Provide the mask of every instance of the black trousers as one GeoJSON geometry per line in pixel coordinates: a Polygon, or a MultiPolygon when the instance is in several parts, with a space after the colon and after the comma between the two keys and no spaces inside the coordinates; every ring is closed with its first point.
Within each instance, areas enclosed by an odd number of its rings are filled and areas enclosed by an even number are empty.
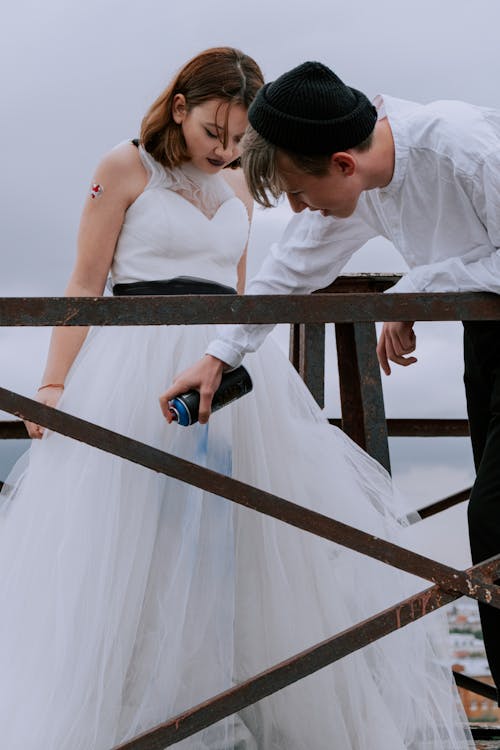
{"type": "MultiPolygon", "coordinates": [[[[464,322],[464,357],[465,363],[464,378],[473,454],[476,471],[476,478],[471,494],[468,510],[469,531],[472,559],[475,564],[500,553],[500,321],[464,322]]],[[[480,603],[479,608],[487,658],[495,684],[500,692],[500,610],[480,603]]]]}

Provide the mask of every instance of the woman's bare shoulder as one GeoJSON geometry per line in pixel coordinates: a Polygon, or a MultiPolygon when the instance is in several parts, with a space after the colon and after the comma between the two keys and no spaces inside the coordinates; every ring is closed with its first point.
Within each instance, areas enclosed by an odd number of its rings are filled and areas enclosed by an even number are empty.
{"type": "Polygon", "coordinates": [[[134,169],[145,171],[142,161],[140,157],[139,150],[131,141],[126,141],[119,144],[103,155],[99,163],[98,167],[103,168],[112,172],[127,172],[134,169]]]}
{"type": "Polygon", "coordinates": [[[113,185],[114,189],[127,196],[128,202],[132,202],[144,188],[147,182],[148,176],[140,156],[138,148],[131,142],[127,141],[119,144],[106,153],[101,159],[94,173],[94,181],[101,184],[113,185]]]}

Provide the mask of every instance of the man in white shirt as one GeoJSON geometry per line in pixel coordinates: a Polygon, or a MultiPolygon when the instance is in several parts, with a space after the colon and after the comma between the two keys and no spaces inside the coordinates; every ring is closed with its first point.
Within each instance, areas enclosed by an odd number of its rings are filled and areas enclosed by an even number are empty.
{"type": "MultiPolygon", "coordinates": [[[[318,62],[305,62],[263,87],[249,110],[250,126],[244,141],[243,165],[252,196],[263,205],[272,205],[271,199],[285,193],[296,214],[246,289],[246,294],[306,294],[332,283],[354,252],[370,238],[380,235],[390,239],[403,256],[411,269],[389,292],[480,291],[500,293],[500,112],[455,101],[441,101],[424,105],[380,95],[371,103],[363,93],[345,85],[330,69],[318,62]]],[[[465,379],[474,458],[478,474],[469,503],[469,523],[473,563],[500,553],[500,322],[464,322],[465,379]]],[[[237,367],[246,353],[257,349],[273,326],[237,325],[209,346],[203,359],[181,375],[161,399],[162,409],[169,422],[168,400],[194,387],[200,390],[200,423],[208,420],[211,400],[225,366],[237,367]]],[[[381,367],[390,374],[390,361],[407,367],[416,361],[412,354],[416,344],[412,322],[384,323],[377,349],[381,367]]],[[[500,687],[500,611],[481,605],[481,616],[488,658],[495,683],[500,687]]]]}

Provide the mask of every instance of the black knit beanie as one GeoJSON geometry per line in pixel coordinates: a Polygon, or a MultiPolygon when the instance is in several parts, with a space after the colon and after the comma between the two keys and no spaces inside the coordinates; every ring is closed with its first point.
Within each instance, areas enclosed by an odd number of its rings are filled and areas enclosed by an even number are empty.
{"type": "Polygon", "coordinates": [[[377,111],[363,93],[344,84],[333,71],[321,63],[308,61],[283,74],[274,81],[263,86],[259,91],[249,110],[249,120],[254,130],[269,142],[282,149],[306,155],[330,154],[357,146],[371,134],[377,119],[377,111]]]}

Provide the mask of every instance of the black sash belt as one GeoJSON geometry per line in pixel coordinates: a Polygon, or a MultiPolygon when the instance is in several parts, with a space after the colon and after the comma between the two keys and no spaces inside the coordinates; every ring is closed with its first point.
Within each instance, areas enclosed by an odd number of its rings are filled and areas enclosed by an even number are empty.
{"type": "Polygon", "coordinates": [[[201,294],[237,294],[236,290],[229,286],[203,279],[182,276],[166,280],[140,281],[129,283],[114,284],[113,291],[113,296],[156,295],[178,295],[201,294]]]}

